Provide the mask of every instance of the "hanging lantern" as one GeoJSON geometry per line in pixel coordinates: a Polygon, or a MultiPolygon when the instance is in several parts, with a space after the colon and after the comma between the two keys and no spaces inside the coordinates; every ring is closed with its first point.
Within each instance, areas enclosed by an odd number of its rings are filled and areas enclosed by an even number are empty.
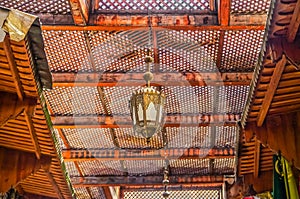
{"type": "Polygon", "coordinates": [[[139,89],[134,92],[130,100],[130,108],[131,116],[133,123],[133,129],[135,133],[147,139],[147,142],[149,142],[151,137],[157,132],[159,131],[161,127],[163,122],[164,110],[165,98],[165,94],[161,92],[154,87],[150,86],[150,82],[153,78],[153,74],[150,71],[150,63],[153,62],[153,58],[149,56],[149,49],[148,52],[148,56],[146,56],[145,60],[148,72],[144,73],[144,78],[147,84],[147,86],[139,89]]]}

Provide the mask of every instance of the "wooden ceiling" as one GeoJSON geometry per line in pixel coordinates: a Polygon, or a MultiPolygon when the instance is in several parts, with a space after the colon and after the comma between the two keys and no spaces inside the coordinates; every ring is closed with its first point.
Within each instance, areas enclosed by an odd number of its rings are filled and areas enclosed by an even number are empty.
{"type": "MultiPolygon", "coordinates": [[[[257,177],[262,173],[272,170],[272,158],[273,152],[255,137],[240,134],[240,127],[257,117],[260,125],[267,113],[265,109],[260,111],[260,107],[277,107],[276,100],[269,101],[268,96],[278,92],[266,90],[266,83],[279,83],[272,71],[281,67],[269,62],[272,48],[266,48],[266,40],[288,36],[288,40],[294,40],[296,34],[293,28],[297,22],[292,10],[299,7],[296,2],[286,0],[282,6],[279,2],[257,0],[249,2],[240,0],[211,1],[207,0],[183,2],[153,1],[107,1],[89,0],[85,1],[69,0],[18,1],[4,0],[0,5],[16,9],[39,16],[42,23],[43,44],[53,81],[53,88],[39,93],[35,86],[36,82],[29,62],[25,64],[19,61],[23,57],[31,59],[27,49],[26,40],[21,44],[6,39],[10,44],[3,43],[2,56],[0,75],[0,90],[15,94],[22,103],[26,102],[27,92],[39,99],[35,105],[35,115],[31,118],[29,112],[25,111],[1,127],[0,146],[35,153],[36,157],[47,155],[52,157],[51,170],[40,169],[32,176],[26,178],[20,185],[24,192],[58,198],[71,198],[73,190],[78,198],[112,198],[115,193],[123,199],[142,197],[153,198],[161,197],[162,192],[163,170],[166,163],[169,171],[171,198],[187,197],[198,194],[217,199],[224,191],[224,182],[233,179],[237,176],[250,174],[257,177]],[[153,83],[167,94],[166,119],[163,130],[154,136],[148,144],[145,139],[135,136],[132,130],[128,106],[128,100],[133,90],[143,85],[144,59],[148,45],[155,62],[152,68],[155,77],[153,83]],[[270,8],[270,16],[278,16],[272,13],[274,8],[285,8],[292,19],[293,26],[284,19],[272,18],[267,19],[267,13],[270,8]],[[12,63],[20,64],[14,74],[6,55],[9,51],[4,47],[12,49],[10,54],[12,63]],[[64,173],[64,164],[72,185],[72,189],[68,189],[64,173]],[[264,67],[261,74],[260,66],[261,62],[264,67]],[[287,33],[281,33],[288,27],[287,33]],[[246,105],[246,114],[242,114],[246,105]],[[17,134],[19,139],[12,139],[17,134]],[[241,120],[241,125],[236,125],[241,120]]],[[[281,86],[284,90],[286,84],[292,85],[297,72],[294,65],[278,72],[283,73],[281,86]],[[292,66],[295,74],[289,73],[292,66]]],[[[281,99],[296,100],[297,94],[276,97],[281,99]]],[[[277,40],[269,46],[277,46],[277,40]]],[[[288,66],[289,61],[283,63],[288,66]]]]}

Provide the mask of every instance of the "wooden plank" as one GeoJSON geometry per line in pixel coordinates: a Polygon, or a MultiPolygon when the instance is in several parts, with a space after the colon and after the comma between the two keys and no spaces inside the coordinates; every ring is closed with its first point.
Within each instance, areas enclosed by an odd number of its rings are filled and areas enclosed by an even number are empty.
{"type": "Polygon", "coordinates": [[[7,59],[12,75],[15,85],[17,94],[19,99],[22,100],[23,100],[24,96],[24,92],[20,80],[19,72],[18,71],[16,62],[13,56],[13,52],[10,46],[10,44],[9,37],[6,35],[4,40],[3,47],[6,54],[7,59]]]}
{"type": "Polygon", "coordinates": [[[68,140],[67,139],[65,135],[62,131],[62,129],[57,129],[61,139],[62,139],[63,142],[66,147],[66,149],[70,149],[70,145],[68,140]]]}
{"type": "MultiPolygon", "coordinates": [[[[210,25],[202,26],[195,26],[191,25],[181,26],[177,26],[171,25],[173,26],[152,26],[153,30],[163,30],[167,29],[176,30],[190,31],[213,30],[264,30],[266,26],[262,25],[254,25],[246,26],[248,25],[227,26],[210,25]]],[[[144,30],[148,29],[148,25],[140,26],[116,26],[118,25],[112,26],[72,26],[68,25],[64,26],[60,25],[43,25],[45,26],[41,26],[42,30],[59,30],[82,31],[86,30],[87,31],[115,31],[136,30],[144,30]]]]}
{"type": "Polygon", "coordinates": [[[53,189],[57,195],[59,199],[64,199],[63,195],[59,187],[52,174],[52,173],[49,172],[51,171],[45,171],[47,177],[53,189]]]}
{"type": "Polygon", "coordinates": [[[29,106],[25,108],[24,113],[25,118],[28,128],[30,136],[35,152],[37,159],[40,159],[41,155],[41,150],[38,141],[37,136],[32,120],[32,116],[34,113],[35,105],[27,105],[29,106]]]}
{"type": "MultiPolygon", "coordinates": [[[[252,77],[252,72],[238,73],[235,72],[231,73],[200,73],[188,72],[183,74],[181,73],[176,73],[160,72],[158,73],[154,73],[154,79],[150,82],[154,85],[169,86],[205,86],[212,85],[210,86],[235,85],[250,85],[252,77]]],[[[82,87],[93,87],[97,86],[102,87],[127,86],[140,86],[145,84],[143,77],[143,73],[130,73],[126,74],[122,73],[69,73],[52,73],[53,81],[53,87],[67,87],[71,86],[82,87]]]]}
{"type": "MultiPolygon", "coordinates": [[[[52,117],[53,126],[56,128],[132,128],[132,121],[130,115],[126,116],[122,115],[123,116],[114,116],[113,118],[109,116],[60,116],[52,117]]],[[[221,125],[230,126],[236,126],[236,122],[240,119],[240,114],[233,114],[228,113],[228,114],[203,115],[199,114],[192,115],[167,115],[165,118],[165,122],[164,127],[195,126],[193,127],[200,126],[221,125]]]]}
{"type": "Polygon", "coordinates": [[[86,5],[86,2],[88,1],[78,0],[69,0],[71,6],[71,10],[74,22],[77,25],[86,25],[86,24],[88,20],[89,12],[88,5],[86,5]]]}
{"type": "Polygon", "coordinates": [[[179,149],[163,149],[159,150],[143,149],[98,149],[88,150],[80,149],[76,150],[76,149],[63,150],[62,154],[65,161],[90,161],[95,160],[100,161],[123,160],[163,160],[167,157],[169,159],[198,159],[207,158],[211,159],[226,158],[234,158],[235,152],[235,148],[213,148],[209,149],[183,148],[179,149]]]}
{"type": "Polygon", "coordinates": [[[219,24],[223,26],[227,26],[229,25],[230,17],[231,4],[231,0],[220,0],[219,3],[220,1],[219,11],[218,9],[219,24]]]}
{"type": "Polygon", "coordinates": [[[105,186],[103,188],[102,186],[106,199],[113,199],[112,195],[110,191],[109,187],[105,186]]]}
{"type": "MultiPolygon", "coordinates": [[[[86,177],[72,177],[71,179],[73,187],[77,187],[106,186],[132,186],[143,185],[141,186],[148,185],[161,185],[163,180],[163,176],[157,176],[154,175],[150,176],[108,176],[86,177]]],[[[195,184],[214,183],[223,182],[223,176],[221,175],[205,176],[204,175],[198,176],[195,175],[191,176],[185,175],[187,176],[169,176],[170,184],[171,185],[188,184],[197,185],[195,184]]]]}
{"type": "Polygon", "coordinates": [[[295,7],[292,17],[290,21],[290,23],[288,27],[287,34],[287,38],[288,42],[293,42],[295,40],[297,32],[298,32],[300,23],[300,1],[298,0],[295,6],[295,7]]]}
{"type": "Polygon", "coordinates": [[[281,76],[284,69],[287,61],[285,55],[283,54],[281,59],[277,62],[276,67],[272,76],[271,80],[269,84],[269,88],[265,94],[264,100],[258,115],[257,120],[257,126],[262,126],[263,123],[268,112],[274,95],[276,91],[278,85],[280,81],[281,76]]]}
{"type": "Polygon", "coordinates": [[[254,153],[255,151],[254,158],[254,177],[257,178],[259,177],[260,165],[260,158],[261,144],[257,139],[255,136],[254,140],[255,138],[255,148],[254,153]]]}

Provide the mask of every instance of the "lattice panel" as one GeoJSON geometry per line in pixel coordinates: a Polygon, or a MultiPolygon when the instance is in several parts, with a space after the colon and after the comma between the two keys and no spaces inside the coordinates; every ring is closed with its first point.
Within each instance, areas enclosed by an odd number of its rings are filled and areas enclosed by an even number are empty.
{"type": "Polygon", "coordinates": [[[218,100],[219,100],[217,112],[222,113],[238,113],[236,114],[242,113],[245,105],[249,90],[249,86],[223,86],[218,88],[219,95],[218,100]]]}
{"type": "Polygon", "coordinates": [[[104,112],[98,92],[96,87],[55,87],[51,90],[45,91],[45,95],[48,103],[52,111],[56,115],[80,115],[84,114],[89,115],[95,115],[104,114],[104,112]]]}
{"type": "Polygon", "coordinates": [[[182,31],[166,30],[164,31],[158,31],[157,37],[158,43],[160,64],[159,69],[162,71],[179,71],[183,72],[190,71],[198,71],[196,72],[210,71],[210,72],[218,70],[216,63],[219,43],[219,39],[220,31],[182,31]]]}
{"type": "Polygon", "coordinates": [[[236,141],[236,137],[238,133],[238,130],[236,126],[216,126],[216,137],[215,146],[220,147],[235,147],[236,141]]]}
{"type": "Polygon", "coordinates": [[[146,49],[148,46],[149,35],[148,31],[142,31],[138,29],[136,30],[118,32],[98,31],[89,32],[89,36],[91,45],[91,48],[95,63],[97,71],[122,72],[134,72],[138,71],[145,72],[145,65],[144,58],[146,55],[146,49]]]}
{"type": "Polygon", "coordinates": [[[164,161],[162,160],[127,160],[123,162],[126,167],[129,175],[162,175],[163,173],[164,161]]]}
{"type": "Polygon", "coordinates": [[[68,0],[19,0],[15,1],[9,0],[1,0],[0,2],[0,6],[5,6],[3,7],[12,8],[21,11],[29,13],[35,13],[33,14],[41,13],[62,14],[66,14],[71,13],[71,10],[70,5],[68,0]]]}
{"type": "Polygon", "coordinates": [[[210,86],[203,87],[205,86],[196,86],[194,87],[190,86],[182,87],[176,86],[174,87],[162,87],[162,91],[166,94],[167,98],[166,103],[166,113],[211,113],[213,112],[213,108],[214,88],[210,86]]]}
{"type": "Polygon", "coordinates": [[[114,129],[116,137],[117,137],[117,144],[118,142],[120,148],[125,149],[141,149],[146,148],[157,149],[162,148],[164,147],[163,140],[162,132],[157,133],[151,138],[149,144],[146,139],[138,135],[135,135],[132,128],[117,128],[115,129],[114,129]]]}
{"type": "Polygon", "coordinates": [[[91,194],[93,199],[106,199],[106,197],[104,193],[103,188],[99,187],[101,188],[97,187],[89,187],[91,194]]]}
{"type": "Polygon", "coordinates": [[[221,66],[220,71],[240,71],[244,72],[249,71],[253,71],[257,61],[261,48],[263,36],[264,31],[260,30],[244,30],[238,31],[230,30],[225,32],[225,34],[222,52],[221,66]]]}
{"type": "Polygon", "coordinates": [[[166,132],[168,144],[168,148],[208,148],[210,147],[211,127],[206,126],[208,127],[179,127],[181,128],[173,127],[168,127],[166,128],[166,132]]]}
{"type": "Polygon", "coordinates": [[[105,11],[128,11],[126,12],[135,11],[143,11],[147,13],[149,10],[156,11],[176,11],[205,10],[210,10],[210,1],[208,0],[195,0],[191,1],[163,0],[145,0],[137,1],[127,0],[123,1],[113,0],[107,0],[105,1],[99,1],[98,8],[98,12],[105,11]]]}
{"type": "Polygon", "coordinates": [[[86,199],[91,198],[87,190],[87,188],[83,187],[78,187],[74,188],[74,189],[76,196],[77,199],[86,199]]]}
{"type": "Polygon", "coordinates": [[[80,174],[76,167],[74,162],[70,162],[66,161],[65,163],[66,169],[69,175],[69,176],[73,177],[71,176],[80,176],[80,174]]]}
{"type": "Polygon", "coordinates": [[[221,158],[219,159],[215,159],[214,162],[214,173],[217,174],[234,174],[235,163],[235,159],[231,158],[221,158]]]}
{"type": "Polygon", "coordinates": [[[49,66],[52,72],[84,72],[91,71],[92,68],[89,57],[90,55],[88,51],[85,36],[83,31],[56,31],[53,30],[49,31],[43,31],[43,34],[45,46],[45,50],[49,66]]]}
{"type": "MultiPolygon", "coordinates": [[[[170,191],[170,195],[167,199],[198,199],[202,198],[211,199],[221,199],[221,190],[211,190],[207,189],[209,190],[189,190],[173,191],[175,190],[170,191]]],[[[143,198],[152,199],[156,199],[163,198],[162,193],[163,195],[163,191],[147,191],[135,190],[133,191],[124,191],[124,197],[120,198],[122,199],[145,199],[143,198]]]]}
{"type": "Polygon", "coordinates": [[[71,148],[80,149],[110,149],[115,148],[114,144],[113,143],[112,136],[110,130],[106,128],[86,128],[80,129],[82,128],[78,128],[76,129],[62,129],[62,130],[66,137],[69,143],[71,148]]]}
{"type": "Polygon", "coordinates": [[[172,175],[205,175],[209,174],[209,159],[179,159],[175,160],[170,160],[170,164],[171,170],[172,175]]]}
{"type": "Polygon", "coordinates": [[[78,162],[78,164],[84,176],[105,175],[122,175],[123,173],[123,169],[120,163],[120,161],[84,161],[82,162],[78,162]]]}
{"type": "Polygon", "coordinates": [[[59,146],[60,147],[58,147],[60,151],[63,149],[67,148],[66,147],[64,143],[59,134],[58,129],[54,129],[55,136],[57,139],[59,146]]]}
{"type": "Polygon", "coordinates": [[[111,110],[113,115],[116,114],[116,115],[123,114],[129,115],[130,114],[129,105],[129,101],[133,91],[134,91],[138,88],[134,87],[104,87],[104,92],[108,102],[108,104],[106,104],[110,109],[111,110]]]}
{"type": "Polygon", "coordinates": [[[267,13],[270,6],[270,0],[232,0],[231,3],[231,13],[234,14],[265,14],[267,13]]]}

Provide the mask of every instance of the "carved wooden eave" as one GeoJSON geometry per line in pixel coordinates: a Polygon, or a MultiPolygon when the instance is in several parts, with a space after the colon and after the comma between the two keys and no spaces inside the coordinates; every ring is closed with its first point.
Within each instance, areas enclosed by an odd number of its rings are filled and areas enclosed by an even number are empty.
{"type": "Polygon", "coordinates": [[[52,80],[45,54],[39,21],[37,17],[20,12],[15,10],[11,10],[0,7],[0,21],[1,25],[0,34],[0,118],[0,162],[1,172],[0,193],[6,192],[12,185],[23,195],[33,198],[41,197],[64,198],[72,198],[72,193],[70,185],[66,179],[66,175],[59,151],[56,147],[57,143],[56,137],[52,128],[42,92],[42,89],[48,89],[52,87],[52,80]]]}

